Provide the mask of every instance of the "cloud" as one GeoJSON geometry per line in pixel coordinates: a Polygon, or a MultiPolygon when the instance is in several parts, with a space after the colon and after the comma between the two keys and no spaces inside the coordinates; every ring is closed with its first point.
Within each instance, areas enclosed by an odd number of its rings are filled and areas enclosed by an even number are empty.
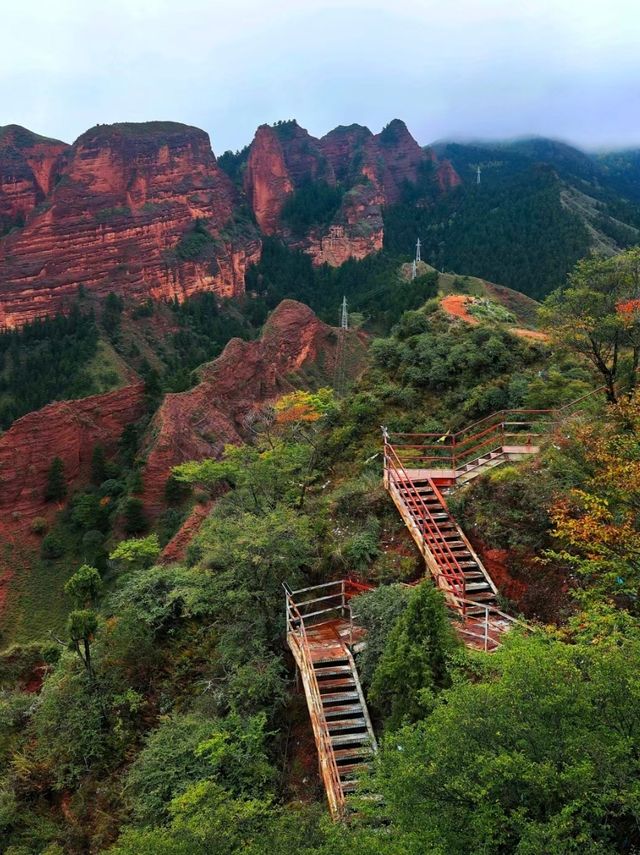
{"type": "Polygon", "coordinates": [[[449,136],[498,136],[534,133],[563,136],[587,145],[640,143],[637,119],[640,96],[640,17],[633,2],[613,0],[605,4],[595,0],[538,0],[518,5],[511,0],[407,0],[394,4],[384,0],[274,0],[269,4],[255,0],[112,0],[104,4],[89,0],[32,0],[3,10],[3,50],[0,57],[1,123],[17,122],[45,134],[71,140],[97,122],[171,119],[196,124],[210,132],[216,152],[248,143],[258,123],[294,116],[317,135],[340,123],[361,122],[376,130],[396,115],[403,118],[422,143],[449,136]]]}

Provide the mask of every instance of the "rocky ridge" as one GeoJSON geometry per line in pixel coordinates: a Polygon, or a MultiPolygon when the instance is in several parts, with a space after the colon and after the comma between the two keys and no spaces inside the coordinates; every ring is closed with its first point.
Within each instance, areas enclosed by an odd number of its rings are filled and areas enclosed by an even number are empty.
{"type": "MultiPolygon", "coordinates": [[[[181,393],[169,394],[165,397],[150,426],[147,436],[146,463],[143,471],[145,508],[152,517],[164,508],[164,488],[172,467],[182,462],[221,456],[226,444],[240,444],[249,438],[251,416],[263,405],[303,384],[297,373],[312,370],[321,360],[324,368],[320,370],[329,382],[338,340],[338,331],[321,322],[310,308],[293,300],[283,300],[274,311],[265,325],[261,338],[255,341],[231,340],[217,359],[199,369],[200,382],[192,389],[181,393]]],[[[356,347],[361,348],[357,334],[349,333],[356,347]]]]}

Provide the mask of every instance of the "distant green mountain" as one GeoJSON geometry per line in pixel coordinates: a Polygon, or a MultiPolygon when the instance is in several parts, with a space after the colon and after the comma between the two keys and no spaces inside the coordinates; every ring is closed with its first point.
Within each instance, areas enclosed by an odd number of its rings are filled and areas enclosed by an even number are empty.
{"type": "Polygon", "coordinates": [[[596,161],[602,170],[606,174],[609,185],[622,195],[640,204],[640,148],[621,151],[602,153],[596,156],[596,161]]]}
{"type": "Polygon", "coordinates": [[[385,247],[395,252],[408,252],[417,234],[423,241],[425,257],[437,268],[484,277],[538,298],[562,284],[575,262],[591,250],[609,255],[640,242],[640,151],[594,156],[562,142],[538,137],[507,142],[464,144],[444,141],[433,146],[439,157],[449,159],[464,182],[459,189],[431,205],[414,205],[407,199],[385,210],[385,247]],[[480,169],[480,184],[476,183],[478,165],[480,169]]]}

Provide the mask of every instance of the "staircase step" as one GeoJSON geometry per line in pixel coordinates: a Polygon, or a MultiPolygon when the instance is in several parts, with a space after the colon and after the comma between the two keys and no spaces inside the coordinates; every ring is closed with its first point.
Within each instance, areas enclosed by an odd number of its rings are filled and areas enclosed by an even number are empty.
{"type": "Polygon", "coordinates": [[[360,703],[354,703],[356,704],[351,704],[328,706],[324,706],[324,715],[327,720],[334,718],[353,714],[356,715],[361,716],[363,711],[360,703]]]}
{"type": "Polygon", "coordinates": [[[323,706],[336,702],[359,700],[359,696],[357,692],[348,692],[342,692],[325,694],[322,697],[323,706]]]}
{"type": "Polygon", "coordinates": [[[355,682],[352,676],[346,676],[333,679],[326,679],[318,680],[318,685],[321,691],[325,689],[333,689],[335,688],[348,690],[355,686],[355,682]]]}
{"type": "Polygon", "coordinates": [[[360,746],[371,743],[369,733],[365,730],[364,732],[355,734],[341,734],[331,735],[330,737],[332,745],[349,745],[360,746]]]}
{"type": "MultiPolygon", "coordinates": [[[[313,667],[316,672],[320,669],[332,669],[338,667],[345,667],[351,672],[351,668],[348,659],[344,658],[339,658],[325,658],[313,659],[313,667]]],[[[336,645],[341,648],[342,648],[342,645],[336,645]]],[[[307,635],[309,635],[308,631],[307,635]]]]}
{"type": "Polygon", "coordinates": [[[329,666],[321,665],[319,667],[314,662],[314,669],[316,676],[320,677],[339,676],[343,674],[351,674],[352,672],[350,665],[329,666]]]}
{"type": "Polygon", "coordinates": [[[358,762],[350,764],[344,764],[338,767],[340,779],[352,777],[356,777],[361,772],[369,769],[371,764],[364,758],[358,762]]]}
{"type": "Polygon", "coordinates": [[[475,592],[467,598],[474,601],[485,601],[495,599],[495,594],[492,589],[485,592],[475,592]]]}
{"type": "Polygon", "coordinates": [[[358,779],[348,780],[341,782],[341,785],[343,793],[353,793],[357,790],[358,786],[358,779]]]}
{"type": "Polygon", "coordinates": [[[493,594],[493,592],[489,584],[486,580],[479,582],[466,582],[465,587],[466,591],[471,591],[476,592],[485,589],[491,590],[493,594]]]}
{"type": "Polygon", "coordinates": [[[364,718],[358,717],[359,718],[345,719],[336,719],[328,721],[327,724],[330,731],[345,730],[359,728],[366,728],[366,722],[364,718]]]}
{"type": "Polygon", "coordinates": [[[355,748],[339,749],[334,751],[334,756],[337,762],[344,760],[349,761],[358,758],[370,758],[372,754],[371,746],[360,746],[355,748]]]}

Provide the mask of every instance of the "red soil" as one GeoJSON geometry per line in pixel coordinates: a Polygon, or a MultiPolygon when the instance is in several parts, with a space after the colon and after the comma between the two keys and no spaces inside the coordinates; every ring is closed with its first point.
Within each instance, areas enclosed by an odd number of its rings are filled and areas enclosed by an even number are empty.
{"type": "Polygon", "coordinates": [[[441,302],[441,308],[450,315],[458,318],[470,324],[475,325],[479,323],[478,319],[472,316],[468,310],[468,306],[474,302],[474,298],[464,295],[452,294],[443,298],[441,302]]]}

